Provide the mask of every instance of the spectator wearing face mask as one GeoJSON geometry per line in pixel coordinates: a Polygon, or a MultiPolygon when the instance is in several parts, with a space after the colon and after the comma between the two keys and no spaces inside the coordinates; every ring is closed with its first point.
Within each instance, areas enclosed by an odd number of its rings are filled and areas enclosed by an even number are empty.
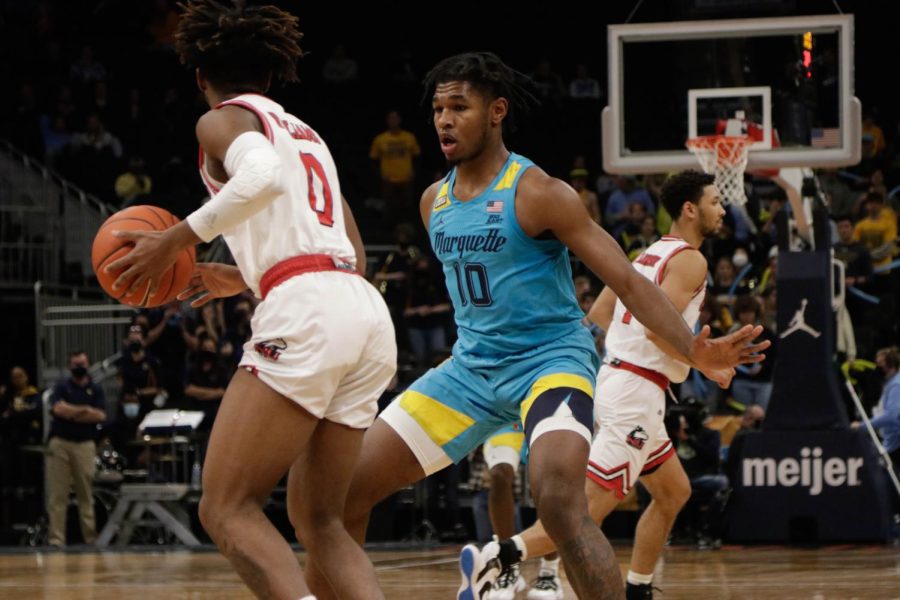
{"type": "MultiPolygon", "coordinates": [[[[122,355],[118,361],[119,377],[123,390],[132,390],[138,397],[143,413],[149,412],[154,406],[154,401],[162,389],[159,383],[159,375],[160,361],[146,350],[144,333],[141,327],[137,325],[132,325],[125,340],[122,355]]],[[[120,398],[121,403],[124,398],[120,398]]]]}
{"type": "Polygon", "coordinates": [[[160,359],[157,384],[168,394],[168,400],[161,396],[156,397],[164,399],[163,405],[156,408],[179,406],[186,375],[187,352],[188,348],[193,348],[193,340],[187,326],[180,302],[176,300],[156,309],[151,309],[148,314],[150,326],[146,334],[146,346],[149,352],[160,359]]]}
{"type": "Polygon", "coordinates": [[[86,352],[74,351],[69,358],[70,377],[60,382],[54,387],[50,400],[52,418],[50,427],[46,467],[49,544],[53,546],[66,546],[66,520],[70,490],[74,487],[76,493],[82,537],[85,543],[92,544],[96,541],[96,527],[92,496],[92,486],[95,467],[96,448],[95,441],[99,425],[106,420],[106,404],[103,389],[93,381],[88,373],[89,359],[86,352]]]}
{"type": "Polygon", "coordinates": [[[143,450],[142,448],[130,443],[137,439],[139,425],[149,410],[143,409],[137,392],[134,388],[123,387],[117,409],[115,418],[104,430],[105,435],[119,454],[124,456],[128,465],[136,465],[140,463],[139,456],[143,450]]]}
{"type": "Polygon", "coordinates": [[[732,296],[750,293],[753,289],[756,283],[758,275],[758,271],[751,262],[748,249],[742,246],[739,246],[734,249],[731,260],[736,272],[737,283],[731,292],[732,296]]]}
{"type": "Polygon", "coordinates": [[[749,256],[747,250],[741,247],[736,248],[732,257],[732,261],[739,273],[749,262],[749,256]]]}

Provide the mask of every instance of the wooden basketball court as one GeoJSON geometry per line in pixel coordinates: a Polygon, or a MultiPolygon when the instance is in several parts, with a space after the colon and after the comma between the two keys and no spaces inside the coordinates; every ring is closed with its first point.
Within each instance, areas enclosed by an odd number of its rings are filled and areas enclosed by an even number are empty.
{"type": "MultiPolygon", "coordinates": [[[[800,598],[827,600],[900,598],[900,548],[889,546],[836,546],[814,549],[759,547],[726,547],[717,551],[702,551],[678,547],[666,549],[655,583],[664,591],[656,596],[664,600],[729,598],[734,600],[800,598]]],[[[94,600],[166,598],[199,600],[248,598],[252,597],[224,558],[214,551],[188,552],[48,552],[17,553],[0,555],[0,599],[94,600]]],[[[370,552],[387,599],[453,599],[458,584],[457,547],[448,546],[426,551],[376,551],[370,552]]],[[[616,546],[623,574],[626,570],[630,546],[616,546]]],[[[523,573],[529,580],[536,575],[537,561],[527,562],[523,573]]],[[[575,599],[572,589],[566,584],[566,599],[575,599]]]]}

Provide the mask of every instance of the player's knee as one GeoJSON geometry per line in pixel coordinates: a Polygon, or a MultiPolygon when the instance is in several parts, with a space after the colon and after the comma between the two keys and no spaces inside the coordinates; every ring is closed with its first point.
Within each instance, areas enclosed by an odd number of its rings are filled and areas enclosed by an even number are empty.
{"type": "Polygon", "coordinates": [[[664,496],[658,500],[663,501],[665,505],[666,511],[676,514],[686,505],[690,498],[692,493],[689,479],[685,476],[677,479],[673,483],[669,488],[664,496]]]}
{"type": "Polygon", "coordinates": [[[500,463],[491,468],[490,473],[490,480],[491,490],[498,490],[511,489],[513,485],[515,473],[511,465],[500,463]]]}
{"type": "Polygon", "coordinates": [[[304,543],[306,537],[312,529],[319,519],[328,518],[332,515],[324,514],[322,510],[298,503],[292,503],[288,510],[289,520],[299,538],[304,538],[304,543]]]}
{"type": "Polygon", "coordinates": [[[571,503],[572,498],[556,492],[552,492],[545,495],[543,503],[537,506],[537,515],[550,537],[555,540],[569,538],[577,531],[579,525],[586,517],[583,511],[573,510],[571,503]]]}
{"type": "Polygon", "coordinates": [[[220,533],[228,522],[230,517],[239,509],[239,504],[224,497],[204,492],[200,500],[198,508],[198,515],[201,523],[209,535],[215,539],[220,533]]]}
{"type": "Polygon", "coordinates": [[[340,499],[333,499],[323,497],[310,501],[299,503],[295,506],[295,517],[299,525],[315,526],[320,523],[324,524],[333,521],[341,522],[344,516],[347,501],[341,503],[340,499]]]}
{"type": "Polygon", "coordinates": [[[672,478],[662,487],[657,486],[653,491],[653,497],[652,504],[656,510],[668,517],[674,519],[690,499],[692,492],[689,481],[686,476],[672,478]]]}
{"type": "Polygon", "coordinates": [[[575,485],[565,477],[542,477],[542,483],[533,489],[538,518],[542,521],[549,532],[553,529],[565,528],[576,523],[584,518],[586,510],[583,491],[579,485],[575,485]]]}
{"type": "Polygon", "coordinates": [[[309,552],[316,552],[321,548],[332,548],[336,539],[344,535],[344,527],[343,522],[337,515],[316,513],[309,513],[309,519],[305,518],[301,519],[295,527],[295,534],[309,552]]]}

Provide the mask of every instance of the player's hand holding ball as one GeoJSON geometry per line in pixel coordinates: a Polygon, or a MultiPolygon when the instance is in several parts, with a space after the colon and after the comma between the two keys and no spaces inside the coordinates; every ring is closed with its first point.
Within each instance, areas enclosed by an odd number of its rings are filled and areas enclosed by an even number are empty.
{"type": "Polygon", "coordinates": [[[95,237],[92,249],[92,264],[99,283],[108,294],[125,304],[141,308],[159,306],[175,299],[176,295],[187,285],[194,270],[195,254],[193,246],[197,239],[186,223],[181,222],[167,211],[158,207],[143,205],[128,208],[112,215],[101,227],[95,237]]]}

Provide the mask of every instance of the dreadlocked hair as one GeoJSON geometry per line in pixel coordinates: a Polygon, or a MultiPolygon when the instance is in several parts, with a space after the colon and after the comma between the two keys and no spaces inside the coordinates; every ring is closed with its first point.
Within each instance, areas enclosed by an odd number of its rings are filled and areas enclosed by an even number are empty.
{"type": "Polygon", "coordinates": [[[303,36],[298,27],[297,17],[275,6],[246,6],[246,0],[192,0],[177,4],[183,12],[175,35],[176,46],[181,62],[200,69],[205,77],[215,84],[235,88],[250,87],[245,91],[263,91],[270,78],[290,82],[297,80],[296,62],[303,54],[299,42],[303,36]]]}
{"type": "Polygon", "coordinates": [[[454,81],[466,82],[492,100],[501,97],[506,98],[509,103],[508,114],[503,126],[515,130],[516,126],[515,115],[520,111],[525,114],[532,106],[540,103],[538,99],[528,88],[533,86],[532,80],[526,75],[508,66],[495,54],[488,52],[470,52],[449,57],[441,61],[427,73],[423,82],[426,89],[423,103],[429,101],[437,85],[454,81]]]}

